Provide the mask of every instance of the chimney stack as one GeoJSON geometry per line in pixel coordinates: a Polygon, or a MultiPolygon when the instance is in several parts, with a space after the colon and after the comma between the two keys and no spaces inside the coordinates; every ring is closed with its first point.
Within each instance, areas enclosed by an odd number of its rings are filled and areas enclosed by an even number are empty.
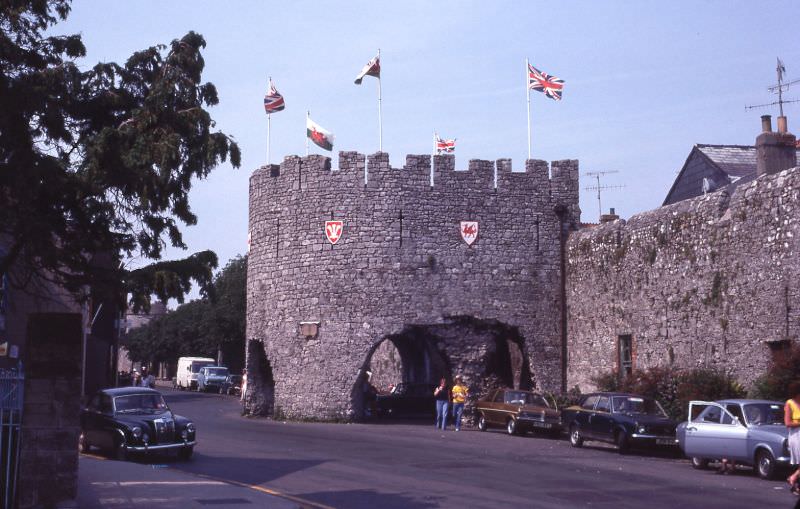
{"type": "Polygon", "coordinates": [[[600,223],[606,223],[615,221],[619,219],[619,215],[616,214],[614,208],[610,208],[610,210],[609,214],[604,214],[600,216],[600,223]]]}
{"type": "Polygon", "coordinates": [[[762,132],[756,139],[757,161],[757,176],[776,173],[797,166],[796,137],[792,134],[787,132],[787,124],[786,117],[782,116],[778,118],[778,132],[773,132],[771,126],[771,118],[768,114],[761,117],[762,123],[762,132]]]}

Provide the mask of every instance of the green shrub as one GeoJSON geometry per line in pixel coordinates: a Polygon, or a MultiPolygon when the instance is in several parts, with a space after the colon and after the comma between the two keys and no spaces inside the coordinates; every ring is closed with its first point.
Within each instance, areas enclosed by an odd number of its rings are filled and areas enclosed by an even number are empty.
{"type": "Polygon", "coordinates": [[[742,386],[728,374],[721,370],[709,368],[695,368],[687,370],[654,367],[644,370],[639,370],[621,380],[616,371],[605,372],[593,377],[592,381],[602,391],[623,391],[654,398],[659,402],[670,417],[679,420],[687,419],[688,405],[691,400],[703,400],[710,401],[727,398],[744,397],[746,392],[742,386]]]}

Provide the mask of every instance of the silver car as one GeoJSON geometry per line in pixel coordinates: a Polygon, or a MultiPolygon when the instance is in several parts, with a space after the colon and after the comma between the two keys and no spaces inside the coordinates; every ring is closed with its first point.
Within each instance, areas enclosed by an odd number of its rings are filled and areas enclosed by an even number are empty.
{"type": "Polygon", "coordinates": [[[676,432],[680,447],[691,460],[694,468],[702,469],[707,467],[709,462],[723,458],[754,466],[759,476],[765,479],[774,479],[779,466],[788,466],[790,459],[788,449],[788,431],[784,424],[783,415],[783,403],[776,401],[737,399],[712,402],[692,401],[689,407],[689,420],[680,424],[676,432]]]}

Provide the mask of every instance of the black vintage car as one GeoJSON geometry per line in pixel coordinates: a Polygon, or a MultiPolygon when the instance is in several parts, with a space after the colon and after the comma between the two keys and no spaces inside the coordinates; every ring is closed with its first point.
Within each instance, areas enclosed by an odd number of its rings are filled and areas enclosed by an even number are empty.
{"type": "Polygon", "coordinates": [[[196,440],[196,433],[194,425],[189,419],[175,414],[170,410],[160,393],[152,389],[136,387],[128,387],[101,390],[94,394],[86,408],[81,411],[81,431],[79,446],[81,452],[87,452],[94,446],[111,453],[116,459],[124,460],[132,453],[143,453],[173,451],[177,452],[180,458],[188,460],[192,455],[196,440]]]}
{"type": "Polygon", "coordinates": [[[377,394],[375,401],[375,411],[378,417],[431,417],[435,416],[436,407],[433,393],[435,386],[431,384],[410,383],[400,382],[392,393],[384,394],[377,394]]]}
{"type": "Polygon", "coordinates": [[[677,446],[675,432],[677,423],[668,417],[661,406],[654,399],[633,394],[604,392],[584,395],[577,405],[562,410],[562,423],[568,431],[571,445],[580,448],[585,440],[595,440],[616,444],[620,453],[624,453],[632,447],[647,446],[677,446]]]}

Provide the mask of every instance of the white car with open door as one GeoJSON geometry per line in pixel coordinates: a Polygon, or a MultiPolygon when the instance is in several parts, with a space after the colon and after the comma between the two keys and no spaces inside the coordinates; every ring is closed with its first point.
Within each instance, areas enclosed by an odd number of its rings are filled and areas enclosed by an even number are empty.
{"type": "Polygon", "coordinates": [[[692,401],[689,406],[689,416],[686,422],[679,424],[676,432],[679,445],[685,455],[691,459],[693,468],[704,469],[710,461],[716,461],[722,458],[753,466],[760,477],[767,479],[775,478],[778,468],[789,465],[788,438],[788,431],[783,422],[783,403],[775,401],[735,399],[712,402],[692,401]]]}

